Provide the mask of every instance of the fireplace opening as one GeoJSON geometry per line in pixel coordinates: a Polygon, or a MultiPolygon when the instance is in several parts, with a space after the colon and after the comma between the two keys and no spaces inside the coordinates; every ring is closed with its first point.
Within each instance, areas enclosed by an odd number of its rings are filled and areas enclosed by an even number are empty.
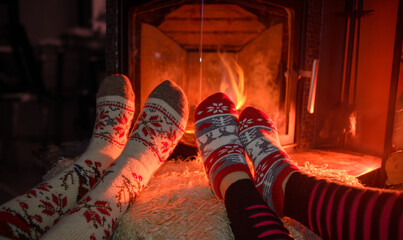
{"type": "Polygon", "coordinates": [[[248,105],[262,109],[276,122],[280,135],[281,143],[285,145],[294,143],[295,127],[295,109],[297,76],[293,72],[293,64],[295,36],[294,11],[291,9],[261,1],[255,3],[248,1],[237,1],[233,3],[215,1],[211,2],[187,1],[174,4],[151,1],[145,4],[132,7],[129,14],[129,75],[133,82],[136,95],[136,106],[139,110],[154,87],[166,79],[176,82],[186,93],[189,102],[190,116],[187,126],[187,133],[192,134],[193,126],[193,114],[197,105],[208,96],[219,91],[226,93],[236,104],[239,111],[248,105]]]}

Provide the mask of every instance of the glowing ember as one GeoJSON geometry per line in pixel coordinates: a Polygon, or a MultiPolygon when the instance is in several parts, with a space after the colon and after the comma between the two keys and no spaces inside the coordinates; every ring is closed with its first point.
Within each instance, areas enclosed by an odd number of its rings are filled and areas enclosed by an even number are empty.
{"type": "Polygon", "coordinates": [[[244,89],[244,71],[235,60],[235,59],[229,56],[230,55],[223,54],[218,51],[217,52],[218,55],[228,73],[229,78],[223,78],[220,87],[220,91],[228,95],[231,100],[235,102],[236,108],[237,110],[241,108],[244,104],[246,100],[245,90],[244,89]]]}

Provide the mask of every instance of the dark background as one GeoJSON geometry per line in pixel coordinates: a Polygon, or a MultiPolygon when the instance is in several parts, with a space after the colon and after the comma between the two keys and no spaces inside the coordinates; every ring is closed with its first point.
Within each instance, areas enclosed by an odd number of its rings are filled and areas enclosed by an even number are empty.
{"type": "Polygon", "coordinates": [[[84,144],[90,138],[95,117],[95,96],[98,85],[105,75],[105,0],[100,0],[0,0],[0,159],[0,204],[20,193],[37,184],[49,166],[40,158],[53,157],[45,154],[60,149],[60,144],[84,144]]]}

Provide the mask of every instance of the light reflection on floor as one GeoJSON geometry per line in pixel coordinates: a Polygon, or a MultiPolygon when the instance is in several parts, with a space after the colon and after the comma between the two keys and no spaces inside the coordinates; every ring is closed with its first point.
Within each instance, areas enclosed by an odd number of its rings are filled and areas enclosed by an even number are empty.
{"type": "Polygon", "coordinates": [[[300,150],[289,154],[291,158],[301,166],[304,166],[305,162],[309,162],[311,164],[318,165],[323,166],[321,165],[327,164],[329,169],[333,169],[346,170],[349,175],[358,176],[371,171],[381,166],[382,158],[370,155],[359,154],[324,150],[312,149],[306,150],[300,150]]]}

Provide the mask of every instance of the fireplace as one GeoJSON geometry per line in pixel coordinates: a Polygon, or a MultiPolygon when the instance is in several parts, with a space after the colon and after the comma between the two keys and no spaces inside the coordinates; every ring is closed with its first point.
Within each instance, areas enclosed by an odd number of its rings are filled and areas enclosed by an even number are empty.
{"type": "Polygon", "coordinates": [[[239,110],[247,106],[254,106],[262,109],[274,119],[277,125],[282,145],[294,145],[296,130],[296,107],[300,44],[301,7],[297,1],[160,1],[109,1],[108,6],[108,38],[116,41],[115,47],[108,44],[110,52],[116,55],[109,58],[108,69],[109,73],[118,72],[126,73],[132,81],[136,97],[136,109],[138,113],[152,89],[162,81],[168,79],[177,83],[185,92],[189,100],[190,117],[187,127],[187,133],[192,134],[193,124],[193,113],[197,105],[208,96],[219,91],[226,93],[236,104],[239,110]],[[119,12],[116,18],[112,19],[114,11],[119,12]]]}

